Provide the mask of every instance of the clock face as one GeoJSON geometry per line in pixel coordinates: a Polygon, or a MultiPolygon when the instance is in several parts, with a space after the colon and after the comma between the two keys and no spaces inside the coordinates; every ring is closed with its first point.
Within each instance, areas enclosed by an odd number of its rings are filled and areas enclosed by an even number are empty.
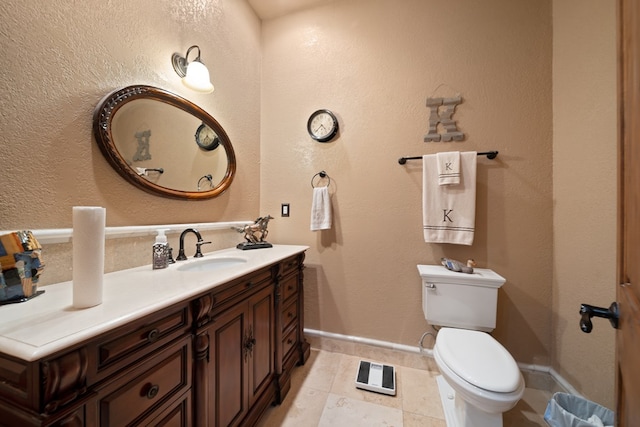
{"type": "Polygon", "coordinates": [[[195,136],[196,142],[202,149],[210,151],[218,147],[219,143],[219,139],[215,132],[210,128],[203,123],[197,130],[195,136]]]}
{"type": "Polygon", "coordinates": [[[307,130],[312,138],[320,142],[326,142],[331,140],[337,134],[338,128],[338,121],[331,111],[327,110],[318,110],[311,115],[307,124],[307,130]]]}

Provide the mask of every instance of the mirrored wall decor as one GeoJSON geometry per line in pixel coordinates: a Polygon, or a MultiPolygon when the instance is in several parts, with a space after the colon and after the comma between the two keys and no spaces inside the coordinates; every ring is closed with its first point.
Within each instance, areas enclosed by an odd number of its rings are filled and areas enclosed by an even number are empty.
{"type": "Polygon", "coordinates": [[[93,124],[95,138],[103,154],[116,171],[129,182],[146,191],[167,197],[189,199],[206,199],[218,196],[229,187],[234,177],[236,166],[235,154],[228,136],[220,124],[202,108],[175,94],[152,86],[137,85],[127,87],[111,93],[101,100],[94,113],[93,124]]]}

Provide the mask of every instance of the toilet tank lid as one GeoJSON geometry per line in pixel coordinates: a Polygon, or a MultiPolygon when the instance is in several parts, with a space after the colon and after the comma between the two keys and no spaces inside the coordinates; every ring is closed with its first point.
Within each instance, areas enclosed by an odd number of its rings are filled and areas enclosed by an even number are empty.
{"type": "Polygon", "coordinates": [[[442,265],[417,265],[419,273],[423,280],[430,282],[439,283],[461,284],[494,287],[498,288],[503,285],[506,279],[490,269],[474,268],[474,272],[470,274],[466,273],[456,272],[449,270],[442,265]]]}
{"type": "Polygon", "coordinates": [[[436,338],[436,348],[445,364],[460,377],[477,387],[493,392],[508,393],[515,391],[519,387],[521,380],[521,375],[517,364],[509,352],[489,334],[484,332],[450,328],[441,328],[436,338]]]}

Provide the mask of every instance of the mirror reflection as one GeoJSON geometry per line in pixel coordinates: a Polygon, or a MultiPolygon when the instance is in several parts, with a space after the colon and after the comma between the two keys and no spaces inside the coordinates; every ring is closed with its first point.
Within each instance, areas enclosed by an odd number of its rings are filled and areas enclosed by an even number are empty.
{"type": "Polygon", "coordinates": [[[235,169],[235,158],[229,138],[216,120],[194,104],[167,91],[147,86],[133,86],[113,93],[105,98],[98,107],[94,116],[94,131],[102,152],[118,172],[126,179],[144,190],[171,197],[188,198],[208,198],[217,196],[230,185],[235,169]]]}

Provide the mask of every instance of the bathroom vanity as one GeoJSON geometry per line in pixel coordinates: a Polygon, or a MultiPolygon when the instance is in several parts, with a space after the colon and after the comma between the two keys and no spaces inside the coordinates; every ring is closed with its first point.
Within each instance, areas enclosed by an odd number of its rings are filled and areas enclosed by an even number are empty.
{"type": "Polygon", "coordinates": [[[147,266],[104,275],[103,304],[87,309],[72,309],[72,282],[45,286],[45,294],[26,303],[0,307],[0,425],[19,426],[118,426],[133,425],[220,426],[254,425],[269,405],[282,402],[290,388],[291,371],[308,359],[310,348],[303,335],[303,266],[305,246],[276,245],[272,248],[249,251],[229,249],[208,254],[203,258],[174,264],[165,270],[154,270],[147,266]]]}

